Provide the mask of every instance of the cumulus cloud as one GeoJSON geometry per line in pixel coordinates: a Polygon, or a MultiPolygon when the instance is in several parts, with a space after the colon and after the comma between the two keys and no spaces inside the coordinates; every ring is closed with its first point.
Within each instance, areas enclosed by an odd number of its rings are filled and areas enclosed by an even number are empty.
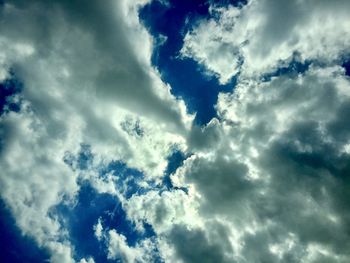
{"type": "Polygon", "coordinates": [[[237,73],[251,77],[258,77],[262,74],[273,71],[283,63],[293,59],[293,53],[300,55],[299,61],[316,60],[321,63],[332,63],[339,60],[339,56],[347,52],[350,43],[349,18],[346,11],[350,7],[348,1],[338,0],[331,3],[326,1],[276,1],[268,0],[258,1],[252,0],[242,7],[211,7],[213,18],[201,21],[185,36],[185,43],[181,51],[183,56],[193,58],[204,65],[211,72],[218,75],[221,83],[226,83],[237,73]]]}
{"type": "Polygon", "coordinates": [[[161,81],[159,74],[151,65],[152,39],[139,21],[137,9],[148,1],[89,1],[32,1],[10,0],[0,6],[0,80],[13,76],[23,82],[23,91],[16,95],[20,105],[20,110],[4,112],[0,117],[0,192],[23,233],[33,236],[39,245],[49,249],[52,262],[95,262],[93,257],[77,258],[76,245],[71,243],[68,231],[51,209],[62,202],[74,207],[81,181],[88,182],[96,193],[110,195],[125,213],[125,219],[140,237],[132,242],[126,234],[118,229],[108,227],[98,214],[91,230],[109,259],[125,262],[152,262],[159,258],[168,262],[349,262],[350,193],[348,174],[350,169],[350,80],[340,65],[350,45],[350,33],[348,27],[348,1],[250,1],[242,7],[210,7],[211,19],[199,20],[185,36],[181,54],[197,61],[218,77],[221,83],[228,83],[233,76],[237,76],[237,84],[231,92],[219,94],[216,106],[217,116],[203,127],[192,125],[193,116],[187,115],[185,104],[171,94],[170,87],[161,81]],[[170,176],[170,186],[164,186],[164,176],[174,147],[182,151],[187,158],[170,176]],[[287,66],[291,60],[311,63],[302,73],[285,71],[281,74],[273,74],[280,66],[287,66]],[[107,167],[117,161],[124,170],[118,174],[107,167]],[[143,191],[131,191],[130,181],[136,184],[143,191]],[[86,159],[83,164],[78,160],[82,156],[86,159]]]}
{"type": "MultiPolygon", "coordinates": [[[[347,2],[339,1],[333,6],[322,3],[299,2],[277,3],[270,1],[252,1],[242,8],[213,8],[214,19],[200,21],[186,36],[182,54],[196,60],[218,75],[221,82],[226,83],[231,77],[240,72],[237,85],[232,93],[220,94],[217,104],[219,120],[212,120],[206,127],[192,130],[188,142],[196,151],[172,177],[174,185],[191,187],[199,197],[198,220],[205,224],[220,219],[213,225],[226,227],[221,236],[222,240],[228,240],[225,250],[223,241],[216,250],[219,261],[224,262],[227,255],[231,255],[230,262],[347,262],[349,258],[348,235],[349,217],[345,203],[348,194],[349,128],[347,118],[350,90],[349,80],[342,67],[334,65],[340,62],[349,46],[349,32],[343,21],[348,20],[342,9],[347,7],[347,2]],[[313,62],[306,72],[298,74],[286,72],[266,81],[260,77],[288,64],[292,58],[301,62],[308,60],[313,62]],[[318,27],[322,19],[324,27],[318,27]]],[[[171,240],[178,258],[184,262],[196,262],[196,252],[202,257],[211,258],[202,247],[215,246],[215,239],[191,249],[190,255],[182,244],[186,237],[171,240]]],[[[216,231],[211,227],[190,232],[182,225],[177,234],[187,231],[187,236],[201,236],[202,240],[216,231]]]]}
{"type": "MultiPolygon", "coordinates": [[[[2,149],[0,163],[2,168],[2,172],[0,177],[1,185],[1,195],[11,209],[16,219],[17,223],[25,234],[33,235],[41,245],[46,245],[61,255],[65,254],[64,258],[69,258],[70,251],[69,244],[57,244],[52,237],[59,236],[60,225],[54,220],[48,217],[47,213],[51,206],[57,204],[60,200],[65,192],[71,193],[77,190],[74,175],[66,165],[62,161],[63,149],[71,142],[68,140],[64,141],[51,141],[49,149],[45,144],[49,137],[46,129],[42,126],[42,122],[30,111],[26,105],[22,105],[22,109],[21,114],[11,113],[1,118],[1,127],[2,135],[5,139],[2,149]]],[[[66,131],[74,138],[74,129],[66,131]]]]}
{"type": "MultiPolygon", "coordinates": [[[[349,153],[344,150],[350,139],[349,126],[345,116],[350,100],[349,81],[341,67],[321,68],[314,67],[303,75],[297,76],[291,75],[277,77],[268,82],[240,83],[233,94],[221,94],[218,103],[218,111],[222,120],[217,127],[223,134],[217,142],[217,147],[209,151],[199,152],[191,156],[173,176],[175,183],[192,185],[201,197],[199,215],[204,221],[219,218],[225,223],[216,223],[223,226],[228,224],[231,231],[223,231],[221,237],[231,240],[223,252],[234,255],[237,262],[253,262],[257,261],[278,262],[345,262],[349,260],[349,248],[346,244],[348,239],[349,215],[347,206],[344,202],[348,193],[348,171],[349,153]]],[[[177,252],[184,262],[196,262],[196,259],[189,259],[181,244],[183,240],[180,238],[174,242],[177,252]]],[[[214,231],[209,226],[204,230],[207,236],[214,231]]],[[[196,252],[204,254],[199,246],[196,252]]]]}
{"type": "Polygon", "coordinates": [[[95,235],[98,240],[106,243],[107,247],[107,258],[111,260],[117,260],[123,262],[129,263],[140,262],[154,262],[156,257],[155,250],[155,243],[150,239],[145,239],[138,243],[134,246],[129,246],[127,239],[124,235],[119,233],[114,229],[109,230],[102,227],[101,219],[99,219],[97,223],[94,227],[95,231],[95,235]]]}
{"type": "MultiPolygon", "coordinates": [[[[129,247],[126,242],[126,238],[122,234],[118,234],[115,230],[110,230],[108,234],[109,234],[109,239],[108,256],[110,259],[114,259],[119,258],[124,262],[129,263],[137,262],[136,260],[141,258],[141,257],[143,253],[142,252],[135,248],[129,247]]],[[[139,259],[138,262],[140,262],[139,259]]]]}
{"type": "Polygon", "coordinates": [[[20,111],[1,115],[1,152],[0,161],[2,172],[0,177],[1,185],[1,196],[11,209],[19,226],[24,233],[34,236],[41,246],[45,246],[52,250],[52,261],[64,262],[72,260],[73,252],[68,241],[63,244],[60,240],[66,240],[66,233],[61,231],[59,222],[49,215],[50,208],[58,204],[64,199],[72,199],[78,190],[76,180],[79,176],[79,172],[70,169],[64,161],[65,152],[78,153],[81,142],[93,145],[97,157],[102,162],[122,159],[131,166],[139,168],[149,177],[161,177],[166,165],[166,157],[175,143],[183,144],[183,137],[193,118],[187,115],[184,103],[171,95],[169,86],[161,81],[157,72],[150,66],[150,58],[152,47],[152,39],[138,21],[138,8],[146,1],[107,1],[102,4],[97,1],[86,3],[82,1],[6,1],[0,8],[0,54],[1,80],[10,77],[9,71],[14,72],[14,76],[22,82],[24,87],[20,97],[22,102],[20,111]],[[142,123],[143,135],[137,136],[125,131],[122,124],[129,120],[142,123]]]}
{"type": "Polygon", "coordinates": [[[177,190],[173,191],[160,193],[157,191],[151,191],[143,195],[135,195],[124,205],[127,212],[129,219],[136,223],[137,228],[141,231],[143,231],[143,221],[153,226],[154,230],[159,234],[167,232],[172,228],[173,224],[179,223],[183,223],[191,225],[197,225],[201,223],[196,221],[197,216],[196,203],[196,197],[191,193],[187,194],[182,190],[177,190]]]}

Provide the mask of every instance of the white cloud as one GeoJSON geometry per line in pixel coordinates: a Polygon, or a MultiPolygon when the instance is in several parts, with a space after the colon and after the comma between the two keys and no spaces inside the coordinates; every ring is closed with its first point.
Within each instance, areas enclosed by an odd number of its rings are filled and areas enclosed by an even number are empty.
{"type": "MultiPolygon", "coordinates": [[[[237,262],[253,262],[261,260],[268,262],[321,262],[347,262],[350,257],[347,242],[349,236],[346,232],[349,215],[345,198],[349,194],[347,177],[349,155],[341,150],[350,141],[350,127],[347,120],[350,102],[349,90],[350,84],[341,67],[320,68],[312,67],[303,75],[298,76],[288,75],[274,78],[268,82],[243,82],[237,85],[234,94],[220,94],[217,108],[221,119],[216,125],[221,134],[216,141],[216,146],[198,151],[185,161],[184,165],[171,177],[176,186],[190,186],[199,197],[198,218],[207,227],[196,235],[207,236],[214,235],[217,227],[225,229],[220,236],[221,240],[215,253],[210,255],[222,261],[231,253],[237,262]]],[[[209,238],[208,243],[189,248],[181,243],[187,237],[192,235],[193,230],[183,230],[187,234],[171,240],[179,258],[186,262],[194,262],[205,255],[202,246],[207,247],[215,246],[215,238],[209,238]]],[[[174,235],[178,236],[181,231],[174,230],[174,235]]]]}
{"type": "Polygon", "coordinates": [[[251,78],[274,70],[281,65],[283,61],[290,61],[296,53],[300,54],[299,60],[317,60],[322,63],[331,63],[338,60],[340,56],[347,53],[350,42],[349,17],[346,11],[350,8],[349,1],[339,0],[331,2],[323,1],[277,1],[267,0],[259,1],[251,0],[247,5],[240,8],[235,7],[221,8],[211,7],[214,18],[202,21],[186,34],[184,46],[181,51],[183,55],[194,59],[206,66],[208,70],[218,75],[220,82],[226,83],[240,71],[242,75],[251,78]]]}
{"type": "Polygon", "coordinates": [[[100,218],[94,228],[95,230],[95,235],[100,242],[104,242],[107,246],[107,255],[108,259],[112,260],[116,260],[127,263],[142,262],[150,262],[154,261],[156,256],[155,249],[155,243],[149,238],[144,239],[138,242],[133,246],[128,245],[127,239],[124,235],[119,233],[114,229],[109,230],[103,228],[102,223],[100,218]]]}
{"type": "Polygon", "coordinates": [[[116,259],[118,258],[122,260],[122,262],[131,263],[135,262],[140,259],[142,255],[142,251],[132,247],[129,247],[127,243],[126,242],[126,238],[123,234],[118,234],[115,230],[110,230],[108,233],[109,235],[108,259],[116,259]]]}
{"type": "Polygon", "coordinates": [[[85,258],[79,261],[81,262],[78,263],[95,263],[94,259],[90,257],[89,259],[88,257],[87,261],[85,258]]]}
{"type": "MultiPolygon", "coordinates": [[[[52,252],[52,261],[68,262],[72,254],[69,242],[62,244],[60,240],[66,239],[66,233],[62,232],[59,222],[49,215],[50,208],[61,202],[63,198],[73,198],[78,190],[76,182],[79,172],[72,170],[62,161],[66,151],[74,153],[79,151],[80,143],[92,144],[97,159],[105,162],[122,159],[130,166],[143,171],[148,178],[160,178],[166,165],[166,158],[174,143],[184,144],[183,138],[192,121],[192,117],[187,115],[184,103],[171,95],[169,87],[160,80],[158,72],[150,66],[150,58],[152,47],[152,39],[138,20],[137,9],[147,1],[107,1],[102,4],[98,1],[91,1],[87,4],[83,1],[15,1],[8,1],[1,6],[0,53],[0,75],[2,79],[8,77],[7,72],[11,69],[24,85],[23,91],[20,95],[24,103],[20,112],[1,115],[2,146],[0,160],[2,171],[0,176],[1,188],[1,196],[11,209],[21,230],[25,233],[34,237],[41,246],[48,247],[52,252]],[[122,129],[121,124],[130,117],[135,121],[138,115],[144,131],[144,136],[137,138],[122,129]],[[64,253],[64,260],[59,260],[64,253]]],[[[95,183],[103,191],[114,191],[106,189],[107,185],[95,183]]]]}
{"type": "MultiPolygon", "coordinates": [[[[42,126],[42,122],[37,118],[29,108],[24,105],[21,114],[11,113],[1,118],[1,127],[2,135],[5,140],[2,150],[2,155],[0,161],[2,169],[0,178],[1,186],[1,195],[11,209],[18,225],[24,233],[34,236],[40,245],[45,245],[53,249],[60,255],[64,253],[66,258],[68,258],[69,248],[56,243],[52,240],[57,240],[60,234],[60,224],[48,216],[48,212],[51,207],[59,203],[64,193],[72,193],[76,191],[75,175],[70,170],[62,161],[62,154],[64,154],[64,149],[72,143],[70,140],[61,141],[61,140],[49,141],[48,131],[42,126]],[[50,141],[50,147],[45,144],[50,141]]],[[[74,138],[75,129],[71,126],[72,130],[67,130],[67,134],[74,138]]]]}
{"type": "Polygon", "coordinates": [[[187,195],[181,190],[159,193],[158,191],[150,191],[143,195],[134,195],[124,205],[129,219],[136,223],[137,228],[141,231],[143,231],[143,226],[142,222],[145,221],[153,226],[156,233],[159,234],[169,231],[174,224],[181,223],[192,225],[197,225],[201,223],[196,220],[197,216],[196,205],[196,196],[193,196],[191,192],[187,195]]]}
{"type": "Polygon", "coordinates": [[[46,247],[52,251],[52,255],[50,259],[50,262],[54,263],[58,263],[63,262],[71,263],[75,262],[72,258],[72,250],[70,246],[70,244],[66,244],[59,242],[49,242],[45,244],[46,247]]]}
{"type": "Polygon", "coordinates": [[[345,262],[349,260],[346,229],[349,216],[347,203],[348,187],[346,176],[350,156],[344,149],[350,140],[350,127],[347,121],[350,103],[349,80],[344,74],[344,69],[338,66],[324,67],[311,66],[308,71],[301,75],[289,74],[273,78],[267,82],[253,80],[240,82],[233,93],[220,94],[217,106],[220,121],[214,118],[206,127],[193,129],[188,137],[188,144],[193,153],[171,177],[172,183],[177,187],[187,187],[188,194],[181,190],[166,192],[151,191],[143,195],[135,195],[123,204],[129,218],[135,222],[140,232],[144,221],[152,225],[157,235],[157,245],[161,256],[168,262],[197,262],[204,258],[211,262],[254,262],[260,260],[271,262],[291,261],[298,262],[345,262]]]}
{"type": "Polygon", "coordinates": [[[235,46],[232,42],[232,38],[227,36],[228,32],[226,32],[232,28],[227,25],[220,25],[228,22],[231,26],[239,14],[239,10],[235,8],[232,8],[223,13],[222,21],[217,22],[214,19],[210,20],[206,20],[200,23],[191,31],[187,33],[184,39],[184,45],[181,50],[181,56],[192,58],[196,60],[200,63],[206,66],[209,71],[219,75],[219,79],[222,84],[226,84],[231,78],[233,76],[238,73],[240,64],[240,55],[239,46],[241,45],[235,46]]]}
{"type": "MultiPolygon", "coordinates": [[[[207,67],[210,72],[219,75],[223,84],[240,70],[241,74],[234,92],[219,95],[216,108],[219,115],[204,127],[191,126],[193,116],[187,115],[184,103],[174,98],[151,65],[152,39],[138,21],[137,8],[147,1],[92,1],[87,4],[77,1],[10,1],[2,7],[0,35],[0,79],[6,78],[10,67],[24,84],[22,111],[3,114],[0,118],[1,145],[0,160],[0,194],[14,214],[17,223],[23,232],[34,237],[38,243],[52,251],[52,262],[72,262],[74,250],[59,222],[50,214],[51,208],[66,198],[74,198],[79,188],[76,182],[78,177],[89,180],[98,193],[108,193],[117,196],[128,217],[141,233],[145,222],[152,226],[157,236],[129,245],[127,237],[113,229],[104,228],[100,218],[93,229],[97,239],[107,245],[108,257],[129,262],[153,262],[157,248],[165,261],[172,262],[329,262],[349,262],[348,224],[350,216],[348,181],[350,130],[348,118],[350,111],[350,84],[341,67],[335,65],[350,45],[348,22],[349,1],[283,1],[252,1],[244,8],[212,9],[217,19],[201,21],[186,35],[182,55],[192,57],[207,67]],[[110,174],[101,181],[97,167],[119,159],[144,173],[146,179],[160,183],[174,144],[190,155],[184,163],[170,178],[174,186],[187,189],[154,189],[126,200],[110,174]],[[289,61],[295,52],[299,53],[299,60],[316,60],[304,74],[286,74],[262,83],[258,77],[275,69],[285,60],[289,61]],[[62,159],[67,152],[77,154],[81,143],[91,144],[94,159],[86,171],[71,170],[62,159]]],[[[93,258],[84,258],[80,262],[93,262],[93,258]]]]}
{"type": "Polygon", "coordinates": [[[101,218],[99,218],[97,223],[98,224],[94,225],[94,229],[95,235],[98,240],[101,240],[103,235],[102,230],[103,232],[103,227],[102,225],[101,218]]]}

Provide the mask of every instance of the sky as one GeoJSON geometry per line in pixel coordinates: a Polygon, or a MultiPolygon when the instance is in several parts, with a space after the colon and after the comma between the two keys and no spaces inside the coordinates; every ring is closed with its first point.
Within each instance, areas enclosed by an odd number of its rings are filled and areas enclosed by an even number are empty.
{"type": "Polygon", "coordinates": [[[103,262],[138,263],[275,263],[345,263],[350,262],[350,23],[349,0],[193,0],[189,1],[175,0],[1,0],[0,6],[0,262],[98,263],[103,262]]]}

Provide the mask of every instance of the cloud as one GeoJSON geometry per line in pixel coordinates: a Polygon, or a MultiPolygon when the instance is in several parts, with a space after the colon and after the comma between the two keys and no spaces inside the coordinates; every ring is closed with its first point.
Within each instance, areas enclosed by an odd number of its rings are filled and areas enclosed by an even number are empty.
{"type": "Polygon", "coordinates": [[[86,259],[88,260],[84,259],[80,260],[80,263],[95,263],[95,261],[91,258],[86,259]]]}
{"type": "Polygon", "coordinates": [[[121,234],[118,234],[115,230],[111,230],[108,232],[109,236],[108,257],[110,259],[116,259],[118,258],[122,260],[122,262],[130,263],[137,262],[145,262],[144,260],[140,261],[142,257],[145,253],[137,248],[129,247],[127,243],[126,242],[126,237],[121,234]]]}
{"type": "MultiPolygon", "coordinates": [[[[205,222],[220,219],[215,225],[229,228],[220,236],[230,240],[220,255],[233,254],[237,262],[253,262],[257,261],[278,262],[316,262],[323,260],[330,262],[345,262],[349,260],[349,248],[346,244],[349,237],[347,233],[349,217],[347,205],[344,203],[348,195],[348,170],[349,154],[345,149],[349,142],[350,136],[346,112],[350,101],[349,81],[341,67],[320,68],[312,67],[303,75],[287,75],[273,78],[270,82],[259,82],[239,83],[233,94],[220,94],[217,108],[222,122],[216,124],[223,134],[217,141],[217,146],[211,150],[200,151],[188,158],[172,177],[174,185],[191,186],[199,196],[199,218],[205,222]]],[[[180,258],[185,262],[196,262],[196,259],[190,259],[182,246],[183,238],[179,238],[172,241],[180,258]]],[[[193,255],[197,254],[206,257],[200,245],[191,249],[193,255]]],[[[210,236],[214,230],[210,227],[206,227],[203,234],[192,234],[210,236]]]]}
{"type": "Polygon", "coordinates": [[[117,260],[123,262],[129,263],[138,262],[152,262],[156,260],[156,257],[154,243],[150,238],[148,238],[136,243],[135,246],[129,246],[127,239],[124,235],[119,233],[115,229],[107,230],[109,229],[104,229],[101,223],[101,219],[100,218],[94,228],[96,237],[100,242],[104,242],[107,246],[107,258],[110,260],[117,260]]]}
{"type": "Polygon", "coordinates": [[[340,0],[332,4],[325,1],[274,1],[270,0],[258,1],[251,0],[243,7],[211,7],[212,18],[201,21],[190,31],[186,34],[181,52],[183,56],[192,58],[201,63],[211,72],[218,75],[221,83],[227,83],[231,78],[239,73],[250,78],[260,76],[265,73],[272,72],[278,68],[284,62],[288,62],[293,58],[293,54],[300,54],[299,61],[316,60],[320,63],[333,63],[338,60],[340,55],[346,55],[350,41],[350,32],[348,28],[349,20],[345,10],[349,9],[349,2],[340,0]]]}
{"type": "Polygon", "coordinates": [[[187,115],[184,103],[171,95],[169,86],[161,81],[158,73],[150,64],[152,40],[145,29],[139,24],[137,10],[146,1],[108,1],[101,4],[97,1],[86,3],[82,1],[13,1],[5,2],[0,8],[1,23],[0,36],[0,70],[1,80],[10,77],[9,71],[14,72],[14,76],[23,83],[23,92],[19,95],[22,103],[20,111],[3,114],[0,119],[1,139],[2,144],[0,160],[2,171],[0,176],[1,188],[1,196],[11,209],[23,233],[34,236],[39,245],[47,247],[52,251],[52,261],[69,262],[74,255],[69,239],[58,221],[49,213],[50,209],[64,200],[73,200],[80,187],[76,182],[80,172],[72,169],[63,161],[66,152],[77,153],[81,143],[93,145],[97,161],[108,163],[113,160],[124,160],[132,167],[136,167],[144,172],[146,177],[160,180],[173,144],[184,144],[183,136],[191,124],[192,116],[187,115]],[[130,120],[142,123],[144,134],[138,137],[125,131],[122,124],[130,120]]]}
{"type": "MultiPolygon", "coordinates": [[[[47,131],[41,126],[41,121],[36,118],[28,108],[23,105],[21,114],[11,112],[1,119],[1,128],[5,142],[2,150],[0,163],[2,168],[2,172],[0,177],[1,185],[1,195],[11,209],[16,219],[17,224],[25,234],[29,234],[35,237],[40,245],[45,245],[54,250],[59,254],[64,253],[66,254],[69,249],[64,245],[55,243],[53,237],[57,236],[59,232],[60,226],[56,221],[47,216],[48,209],[59,202],[65,192],[71,193],[77,190],[74,175],[67,166],[63,163],[60,154],[64,154],[62,150],[70,141],[51,141],[49,148],[45,147],[45,142],[48,138],[47,131]]],[[[73,129],[67,133],[75,133],[73,129]]]]}
{"type": "Polygon", "coordinates": [[[150,191],[142,195],[134,195],[124,205],[129,219],[136,223],[136,228],[143,232],[143,221],[151,225],[157,234],[161,234],[166,233],[171,230],[173,224],[179,223],[179,224],[183,223],[193,225],[200,223],[196,221],[197,216],[196,205],[196,197],[186,193],[181,190],[176,190],[167,192],[160,193],[157,191],[150,191]]]}
{"type": "Polygon", "coordinates": [[[212,230],[208,231],[208,225],[206,231],[198,228],[196,229],[189,229],[182,225],[175,225],[169,235],[170,242],[175,245],[176,256],[182,260],[182,262],[234,262],[234,258],[232,256],[232,248],[229,242],[226,238],[225,228],[221,227],[221,224],[216,224],[212,230]],[[205,236],[209,232],[211,236],[205,236]]]}
{"type": "Polygon", "coordinates": [[[87,224],[109,259],[127,262],[152,262],[159,258],[169,262],[349,262],[349,214],[350,128],[348,118],[350,111],[350,82],[340,64],[350,44],[347,1],[286,1],[282,3],[270,0],[252,1],[241,7],[211,7],[211,18],[199,21],[185,36],[182,56],[193,58],[206,67],[210,74],[216,74],[223,85],[237,74],[237,84],[232,92],[220,93],[216,105],[217,117],[203,127],[192,125],[193,116],[187,115],[185,104],[171,94],[169,86],[161,81],[159,74],[151,65],[152,39],[138,21],[138,10],[146,1],[107,1],[102,4],[97,1],[14,1],[8,1],[0,7],[0,79],[16,78],[23,83],[23,89],[16,97],[20,103],[19,110],[3,112],[0,117],[1,146],[0,151],[0,193],[24,234],[33,236],[39,245],[49,249],[52,262],[95,262],[92,257],[77,258],[77,244],[72,244],[68,231],[53,208],[61,205],[83,210],[83,204],[77,204],[83,181],[92,192],[91,200],[109,196],[107,210],[94,214],[94,221],[87,224]],[[141,234],[132,241],[125,233],[106,223],[114,201],[118,204],[129,232],[141,234]],[[170,176],[168,186],[163,184],[169,157],[175,148],[183,153],[184,159],[170,176]],[[301,73],[287,71],[291,60],[310,63],[301,73]],[[273,72],[286,65],[286,70],[279,74],[273,72]]]}

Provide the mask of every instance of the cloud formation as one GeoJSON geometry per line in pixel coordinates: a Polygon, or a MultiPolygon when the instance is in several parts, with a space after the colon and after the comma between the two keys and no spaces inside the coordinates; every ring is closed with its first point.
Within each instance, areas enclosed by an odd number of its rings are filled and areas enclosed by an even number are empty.
{"type": "Polygon", "coordinates": [[[64,161],[65,152],[78,153],[81,143],[92,144],[101,163],[121,159],[140,169],[149,177],[155,178],[159,177],[166,165],[166,158],[174,143],[181,143],[192,117],[187,115],[184,103],[171,95],[169,87],[161,81],[157,73],[150,64],[152,41],[145,29],[139,24],[137,12],[142,2],[112,1],[101,3],[95,0],[87,4],[83,1],[6,1],[1,7],[0,51],[2,80],[10,77],[8,73],[11,69],[24,86],[21,96],[21,111],[4,114],[1,118],[2,145],[0,162],[2,168],[1,179],[1,194],[14,214],[18,224],[24,233],[34,236],[40,245],[49,247],[53,252],[52,261],[68,262],[73,254],[69,241],[62,243],[58,241],[63,238],[59,223],[48,215],[50,208],[59,203],[65,198],[73,198],[79,187],[76,182],[80,174],[71,170],[64,161]],[[132,123],[142,123],[145,135],[136,137],[122,125],[127,122],[132,123]]]}
{"type": "MultiPolygon", "coordinates": [[[[349,139],[349,126],[345,117],[350,100],[349,81],[341,67],[312,68],[305,75],[276,77],[269,82],[259,82],[243,83],[237,86],[234,94],[221,94],[218,103],[218,110],[223,121],[217,124],[217,129],[221,129],[223,134],[217,142],[216,148],[191,156],[172,178],[191,185],[201,197],[199,213],[204,221],[221,219],[224,223],[217,223],[223,227],[229,223],[229,230],[223,232],[222,239],[234,240],[229,248],[234,249],[235,261],[244,262],[266,261],[271,262],[345,262],[349,260],[349,247],[347,246],[349,221],[348,209],[344,202],[348,193],[349,182],[347,178],[349,157],[348,147],[349,139]]],[[[209,235],[213,230],[206,228],[205,232],[209,235]]],[[[229,252],[228,248],[221,255],[229,252]]],[[[183,262],[197,262],[187,260],[183,262]]]]}
{"type": "Polygon", "coordinates": [[[349,2],[345,0],[337,0],[333,2],[321,1],[278,1],[268,0],[258,1],[252,0],[242,7],[219,7],[213,6],[211,10],[213,18],[199,22],[192,30],[187,33],[184,39],[185,43],[181,51],[183,56],[193,58],[204,65],[211,72],[218,75],[221,83],[226,83],[239,72],[243,76],[247,75],[249,78],[258,77],[265,73],[272,72],[285,63],[289,63],[296,53],[300,61],[315,60],[319,63],[332,63],[339,62],[340,56],[347,52],[350,43],[349,18],[346,11],[349,7],[349,2]]]}
{"type": "Polygon", "coordinates": [[[36,1],[9,0],[0,6],[0,81],[13,78],[24,86],[22,90],[5,98],[4,103],[18,103],[18,108],[4,110],[0,116],[0,193],[22,232],[34,238],[39,245],[49,250],[52,262],[99,262],[93,253],[81,256],[78,244],[70,231],[71,217],[79,218],[84,231],[98,246],[102,258],[125,262],[279,262],[349,262],[350,196],[349,188],[350,154],[350,79],[342,65],[350,46],[348,1],[252,1],[237,7],[211,4],[208,18],[197,20],[184,35],[184,44],[180,51],[182,56],[195,60],[203,66],[223,84],[235,76],[237,85],[230,92],[220,93],[216,105],[217,117],[202,127],[195,125],[182,100],[172,95],[171,90],[151,63],[153,40],[139,20],[138,12],[148,1],[36,1]],[[182,153],[181,161],[168,157],[178,151],[182,153]],[[301,71],[293,67],[293,63],[308,64],[301,71]],[[87,214],[77,216],[82,210],[87,214]]]}

